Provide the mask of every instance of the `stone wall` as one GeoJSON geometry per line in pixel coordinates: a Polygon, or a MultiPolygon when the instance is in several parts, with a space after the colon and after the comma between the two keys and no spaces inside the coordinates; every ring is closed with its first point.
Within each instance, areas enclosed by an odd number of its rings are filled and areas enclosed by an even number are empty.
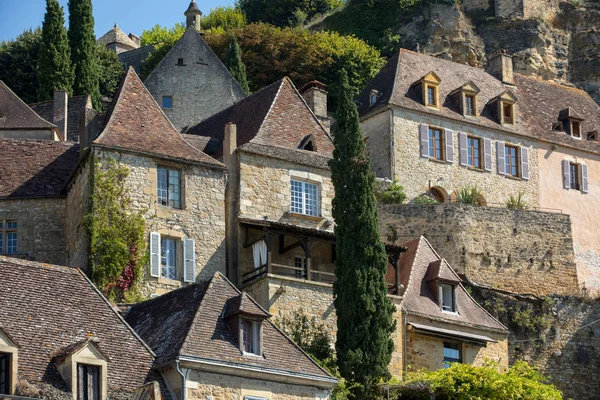
{"type": "MultiPolygon", "coordinates": [[[[17,248],[18,254],[11,254],[10,256],[47,263],[62,265],[67,265],[67,243],[65,227],[66,221],[66,200],[63,198],[0,200],[0,223],[8,220],[17,222],[17,248]]],[[[3,251],[7,242],[4,238],[3,251]]]]}
{"type": "Polygon", "coordinates": [[[471,281],[518,293],[551,294],[559,293],[564,294],[578,292],[578,286],[570,219],[569,215],[529,211],[515,211],[504,208],[482,207],[448,203],[432,205],[379,205],[380,232],[384,240],[391,241],[397,236],[395,243],[400,244],[423,234],[438,252],[447,260],[457,273],[464,274],[471,281]]]}
{"type": "Polygon", "coordinates": [[[377,177],[385,178],[389,178],[393,177],[394,164],[392,164],[393,160],[393,150],[394,146],[390,138],[392,132],[391,127],[392,117],[391,112],[383,112],[361,121],[362,134],[366,141],[367,152],[370,158],[371,166],[377,177]]]}
{"type": "Polygon", "coordinates": [[[66,203],[66,211],[67,215],[66,228],[66,232],[67,250],[69,255],[68,262],[68,266],[81,269],[86,271],[88,264],[88,247],[89,241],[87,233],[83,223],[84,217],[88,210],[89,205],[91,170],[91,165],[89,157],[80,166],[68,187],[68,195],[66,203]]]}

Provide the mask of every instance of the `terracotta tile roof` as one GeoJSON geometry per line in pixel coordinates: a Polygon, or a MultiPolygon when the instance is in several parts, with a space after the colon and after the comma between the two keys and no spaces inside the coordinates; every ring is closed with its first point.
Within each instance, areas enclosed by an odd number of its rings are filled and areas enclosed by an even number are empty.
{"type": "Polygon", "coordinates": [[[113,102],[107,124],[98,138],[92,142],[93,146],[111,148],[145,154],[162,158],[203,164],[212,167],[225,168],[224,165],[187,143],[176,130],[164,114],[132,68],[129,69],[113,102]]]}
{"type": "Polygon", "coordinates": [[[132,391],[146,382],[154,357],[151,351],[125,322],[80,270],[52,265],[18,260],[0,256],[0,279],[2,286],[0,293],[0,320],[5,322],[4,329],[19,343],[18,368],[19,379],[26,379],[31,383],[44,382],[66,391],[66,386],[52,360],[55,355],[87,339],[87,333],[94,334],[98,345],[109,359],[108,366],[108,387],[110,392],[132,391]]]}
{"type": "Polygon", "coordinates": [[[71,142],[60,142],[41,140],[0,139],[0,168],[2,172],[0,176],[0,197],[53,197],[65,195],[64,190],[71,175],[77,167],[79,156],[79,145],[71,142]]]}
{"type": "MultiPolygon", "coordinates": [[[[400,274],[400,281],[405,286],[403,305],[409,314],[413,314],[443,321],[450,324],[470,326],[482,329],[508,333],[507,329],[497,320],[484,310],[468,293],[460,283],[456,284],[455,294],[458,313],[443,312],[438,303],[437,296],[433,292],[427,279],[427,275],[431,264],[441,259],[426,239],[422,236],[405,244],[407,251],[401,255],[399,262],[400,274]]],[[[446,262],[440,264],[442,269],[441,275],[452,280],[459,278],[446,262]]]]}
{"type": "MultiPolygon", "coordinates": [[[[128,322],[153,349],[157,355],[156,365],[174,360],[178,355],[196,357],[218,361],[234,365],[242,365],[279,370],[294,374],[300,374],[317,378],[332,378],[303,352],[268,319],[263,324],[263,339],[264,357],[246,356],[241,354],[235,337],[224,316],[227,312],[227,305],[230,299],[239,298],[241,293],[221,273],[216,273],[210,280],[202,281],[166,294],[154,299],[133,305],[126,317],[128,322]]],[[[269,315],[248,296],[244,307],[251,307],[252,311],[269,315]]]]}
{"type": "Polygon", "coordinates": [[[316,153],[330,158],[334,147],[331,138],[288,78],[283,78],[196,125],[189,128],[186,133],[208,137],[218,140],[216,151],[213,155],[219,160],[222,156],[222,147],[225,125],[230,122],[237,125],[237,147],[249,143],[295,150],[306,136],[312,135],[317,149],[316,153]]]}
{"type": "Polygon", "coordinates": [[[127,46],[133,49],[139,48],[139,45],[130,38],[120,29],[116,23],[115,23],[114,27],[97,40],[98,43],[105,45],[116,43],[127,46]]]}
{"type": "MultiPolygon", "coordinates": [[[[86,118],[88,122],[98,113],[92,109],[92,113],[86,113],[86,109],[91,109],[92,105],[89,95],[82,95],[80,96],[74,96],[69,98],[68,103],[67,126],[67,141],[79,142],[80,126],[82,117],[86,118]]],[[[32,104],[29,105],[35,112],[47,121],[53,121],[54,105],[53,100],[44,102],[32,104]]]]}
{"type": "Polygon", "coordinates": [[[42,129],[57,129],[56,125],[49,122],[38,115],[13,92],[4,82],[0,80],[0,130],[17,129],[29,129],[33,130],[42,129]]]}

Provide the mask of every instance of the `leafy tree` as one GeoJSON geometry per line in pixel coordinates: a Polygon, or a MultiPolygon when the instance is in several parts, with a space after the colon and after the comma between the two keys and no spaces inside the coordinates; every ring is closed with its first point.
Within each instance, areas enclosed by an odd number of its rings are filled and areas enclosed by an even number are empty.
{"type": "Polygon", "coordinates": [[[341,0],[239,0],[239,6],[246,15],[250,22],[263,22],[273,24],[277,26],[288,26],[294,22],[294,13],[298,11],[304,12],[309,19],[316,15],[325,13],[343,4],[341,0]]]}
{"type": "Polygon", "coordinates": [[[39,85],[38,92],[38,100],[43,101],[52,98],[54,90],[64,90],[71,94],[74,76],[71,65],[69,44],[66,30],[64,26],[64,12],[57,0],[46,0],[46,13],[44,19],[42,30],[42,44],[38,59],[38,68],[37,72],[39,85]]]}
{"type": "Polygon", "coordinates": [[[185,32],[185,26],[179,23],[170,29],[156,25],[151,29],[143,31],[140,37],[142,45],[155,44],[154,50],[149,55],[143,62],[141,66],[140,76],[142,80],[145,80],[175,44],[183,35],[185,32]]]}
{"type": "Polygon", "coordinates": [[[246,93],[249,94],[250,93],[247,79],[246,74],[246,68],[242,60],[242,56],[240,47],[235,36],[233,36],[226,56],[225,64],[233,76],[239,83],[246,93]]]}
{"type": "Polygon", "coordinates": [[[75,77],[73,87],[74,95],[90,94],[95,108],[101,109],[101,98],[99,86],[96,38],[94,34],[94,19],[92,13],[92,5],[91,0],[69,0],[69,26],[68,35],[71,52],[71,59],[74,69],[75,77]]]}
{"type": "Polygon", "coordinates": [[[123,66],[119,61],[117,53],[108,49],[103,45],[97,45],[98,65],[99,72],[98,76],[99,80],[99,89],[101,94],[108,97],[112,97],[116,91],[125,73],[123,66]]]}
{"type": "Polygon", "coordinates": [[[336,123],[333,133],[334,147],[333,158],[330,162],[332,180],[335,190],[335,196],[332,203],[335,222],[336,248],[334,296],[334,303],[337,315],[337,327],[336,350],[340,373],[346,379],[361,384],[355,392],[358,399],[366,399],[380,379],[390,377],[388,367],[394,347],[390,336],[397,326],[392,317],[395,307],[387,297],[387,286],[385,280],[388,262],[384,246],[380,238],[374,190],[375,178],[367,155],[359,124],[358,112],[346,73],[342,71],[341,75],[339,103],[336,114],[336,123]]]}
{"type": "Polygon", "coordinates": [[[27,103],[31,103],[37,101],[38,82],[37,79],[37,70],[39,53],[42,40],[41,29],[38,28],[34,30],[29,30],[20,35],[14,40],[0,43],[0,79],[14,91],[21,99],[27,103]]]}
{"type": "Polygon", "coordinates": [[[202,29],[207,30],[221,28],[226,31],[236,28],[241,28],[247,24],[246,16],[245,15],[240,8],[236,8],[229,6],[227,7],[218,7],[211,10],[209,14],[203,17],[201,21],[202,29]]]}

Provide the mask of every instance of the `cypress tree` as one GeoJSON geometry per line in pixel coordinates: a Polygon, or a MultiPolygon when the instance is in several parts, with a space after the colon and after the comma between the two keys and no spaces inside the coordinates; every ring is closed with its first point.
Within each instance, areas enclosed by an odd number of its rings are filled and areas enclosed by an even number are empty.
{"type": "Polygon", "coordinates": [[[370,391],[381,378],[390,379],[388,367],[394,347],[390,336],[397,326],[392,316],[395,307],[387,297],[387,287],[385,279],[388,263],[384,245],[380,239],[374,189],[375,176],[371,169],[360,130],[358,113],[346,72],[342,69],[340,84],[340,97],[336,115],[337,121],[333,131],[334,151],[330,165],[335,194],[333,201],[333,216],[335,220],[336,250],[334,294],[334,303],[337,315],[337,329],[336,348],[339,370],[344,378],[355,381],[362,386],[355,393],[357,399],[368,399],[370,391]]]}
{"type": "Polygon", "coordinates": [[[101,97],[99,91],[99,84],[96,48],[96,41],[94,31],[94,19],[92,13],[92,5],[91,0],[69,0],[68,6],[69,10],[69,26],[68,35],[71,52],[71,60],[73,65],[75,76],[73,88],[74,95],[90,94],[95,108],[101,108],[101,97]]]}
{"type": "Polygon", "coordinates": [[[225,63],[230,72],[233,76],[239,83],[246,93],[249,94],[250,92],[246,74],[246,68],[242,60],[241,54],[241,49],[237,40],[235,36],[232,36],[232,39],[226,55],[226,61],[225,63]]]}
{"type": "Polygon", "coordinates": [[[52,98],[54,90],[64,90],[72,94],[73,74],[70,58],[70,52],[67,34],[64,24],[64,12],[57,0],[46,0],[46,12],[43,23],[42,32],[42,43],[38,60],[38,69],[37,73],[38,83],[38,100],[43,101],[52,98]]]}

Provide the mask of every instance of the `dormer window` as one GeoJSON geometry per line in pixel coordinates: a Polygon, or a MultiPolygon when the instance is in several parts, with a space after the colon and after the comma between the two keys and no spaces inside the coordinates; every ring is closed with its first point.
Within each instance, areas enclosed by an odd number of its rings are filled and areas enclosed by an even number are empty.
{"type": "Polygon", "coordinates": [[[504,103],[502,107],[503,109],[503,123],[506,124],[513,124],[514,122],[514,112],[513,105],[511,104],[504,103]]]}
{"type": "Polygon", "coordinates": [[[262,355],[261,342],[261,325],[260,321],[248,320],[249,319],[240,318],[240,339],[241,351],[246,354],[262,355]]]}
{"type": "Polygon", "coordinates": [[[437,87],[428,85],[427,88],[427,104],[425,105],[436,107],[438,106],[437,95],[437,87]]]}
{"type": "Polygon", "coordinates": [[[317,151],[316,143],[315,142],[312,134],[304,137],[301,141],[299,145],[299,149],[300,149],[308,151],[317,151]]]}
{"type": "Polygon", "coordinates": [[[574,138],[578,139],[582,139],[582,124],[583,120],[570,106],[565,109],[560,111],[559,116],[559,121],[561,121],[563,126],[563,130],[569,135],[574,138]]]}
{"type": "Polygon", "coordinates": [[[436,108],[440,108],[439,93],[439,85],[441,80],[434,72],[430,72],[430,73],[423,77],[419,82],[422,88],[422,96],[423,102],[427,107],[436,108]]]}
{"type": "Polygon", "coordinates": [[[467,116],[475,116],[475,96],[473,95],[465,95],[465,109],[464,114],[467,116]]]}
{"type": "Polygon", "coordinates": [[[581,125],[579,121],[573,120],[571,122],[571,134],[572,136],[577,138],[581,138],[581,125]]]}
{"type": "Polygon", "coordinates": [[[481,90],[471,81],[468,82],[459,88],[450,93],[450,95],[454,100],[463,116],[478,116],[477,97],[481,90]]]}
{"type": "Polygon", "coordinates": [[[372,106],[376,104],[378,100],[380,95],[378,91],[376,90],[371,90],[369,98],[369,104],[372,106]]]}
{"type": "Polygon", "coordinates": [[[587,136],[587,140],[593,141],[597,141],[598,139],[598,131],[595,130],[595,131],[588,132],[587,136]]]}
{"type": "Polygon", "coordinates": [[[498,98],[498,116],[499,122],[503,125],[514,125],[516,121],[516,113],[515,111],[517,98],[512,94],[512,92],[508,90],[502,94],[498,98]]]}
{"type": "Polygon", "coordinates": [[[440,304],[442,311],[447,312],[456,312],[455,289],[454,285],[443,283],[439,283],[439,294],[438,298],[440,299],[440,304]]]}
{"type": "Polygon", "coordinates": [[[97,400],[101,399],[101,367],[96,365],[92,365],[77,363],[77,400],[97,400]]]}
{"type": "Polygon", "coordinates": [[[12,358],[10,353],[0,353],[0,394],[7,394],[7,395],[12,393],[11,382],[11,372],[12,362],[11,358],[12,358]]]}
{"type": "Polygon", "coordinates": [[[0,395],[10,395],[14,394],[18,378],[17,372],[18,370],[18,350],[17,345],[8,334],[0,326],[0,395]]]}

